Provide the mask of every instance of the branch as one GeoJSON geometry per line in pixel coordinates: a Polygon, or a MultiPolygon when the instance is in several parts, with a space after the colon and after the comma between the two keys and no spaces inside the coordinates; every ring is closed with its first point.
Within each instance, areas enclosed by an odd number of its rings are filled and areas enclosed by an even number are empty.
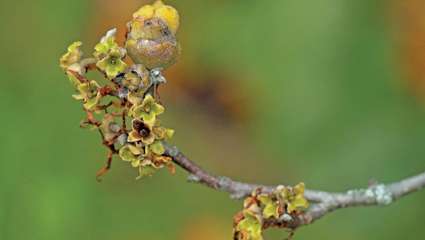
{"type": "MultiPolygon", "coordinates": [[[[425,187],[425,172],[420,174],[397,182],[385,185],[383,184],[375,184],[366,188],[350,190],[346,192],[337,193],[306,189],[305,192],[305,198],[313,203],[307,211],[295,219],[282,218],[277,220],[271,220],[265,224],[273,226],[278,226],[294,228],[310,224],[327,214],[337,209],[360,206],[387,205],[404,196],[419,190],[425,187]]],[[[174,146],[166,145],[166,154],[172,158],[174,162],[190,174],[188,178],[189,182],[194,182],[202,184],[213,189],[229,193],[232,199],[240,199],[248,196],[256,189],[260,188],[263,193],[270,193],[278,186],[269,186],[239,182],[223,176],[216,176],[207,172],[188,158],[174,146]]]]}

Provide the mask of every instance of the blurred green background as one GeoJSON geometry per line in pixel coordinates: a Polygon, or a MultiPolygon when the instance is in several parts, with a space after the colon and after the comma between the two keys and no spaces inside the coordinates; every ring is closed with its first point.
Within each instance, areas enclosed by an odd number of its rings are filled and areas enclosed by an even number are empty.
{"type": "MultiPolygon", "coordinates": [[[[182,17],[179,38],[183,47],[183,54],[178,64],[166,72],[169,83],[160,90],[168,111],[163,117],[165,124],[176,129],[175,143],[194,160],[212,172],[241,180],[268,184],[305,182],[308,188],[338,191],[364,186],[372,179],[388,182],[424,171],[425,113],[421,74],[425,68],[420,46],[425,47],[425,42],[416,44],[424,32],[425,17],[417,18],[415,12],[424,12],[424,2],[409,0],[397,5],[397,1],[373,0],[310,0],[218,1],[171,0],[166,2],[177,7],[182,17]]],[[[123,1],[104,0],[90,1],[24,0],[0,2],[0,77],[1,136],[0,141],[0,239],[136,239],[219,240],[231,238],[233,214],[241,209],[242,202],[229,200],[226,194],[185,182],[186,174],[179,170],[173,177],[165,170],[151,178],[135,181],[136,174],[127,164],[116,160],[102,183],[96,183],[94,175],[105,162],[106,150],[101,145],[97,133],[83,130],[78,125],[83,113],[79,104],[71,98],[72,88],[58,66],[58,58],[72,41],[82,40],[87,54],[107,29],[117,26],[122,40],[125,24],[136,9],[146,1],[127,0],[123,1]]],[[[299,229],[295,239],[417,239],[424,235],[425,191],[409,196],[388,207],[348,209],[335,212],[310,226],[299,229]]],[[[286,233],[281,230],[267,230],[265,239],[285,239],[286,233]]]]}

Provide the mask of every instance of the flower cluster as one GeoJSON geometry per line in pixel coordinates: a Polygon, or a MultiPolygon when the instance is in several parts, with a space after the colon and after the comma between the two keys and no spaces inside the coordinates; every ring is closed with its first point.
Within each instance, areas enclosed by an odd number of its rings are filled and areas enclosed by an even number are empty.
{"type": "Polygon", "coordinates": [[[268,226],[268,223],[272,223],[281,220],[289,222],[295,217],[308,207],[308,203],[304,196],[304,183],[301,183],[293,187],[287,187],[281,186],[277,187],[275,191],[271,193],[262,193],[260,189],[255,190],[244,202],[244,209],[234,216],[234,239],[239,240],[262,240],[262,230],[268,226]]]}
{"type": "MultiPolygon", "coordinates": [[[[116,40],[116,29],[111,29],[106,34],[94,48],[93,57],[83,58],[83,53],[81,49],[82,43],[78,42],[73,43],[68,47],[67,51],[60,59],[60,67],[64,70],[76,92],[72,97],[82,102],[84,110],[88,116],[82,122],[81,126],[96,129],[100,132],[103,143],[109,150],[107,165],[98,172],[98,177],[104,174],[111,166],[112,156],[117,155],[124,161],[129,163],[133,167],[138,169],[138,178],[152,174],[158,169],[167,167],[174,173],[174,167],[171,158],[165,154],[164,142],[172,138],[174,130],[163,127],[157,117],[166,110],[160,103],[157,90],[158,85],[166,81],[161,74],[162,69],[156,69],[130,56],[135,64],[128,66],[126,58],[129,47],[120,47],[116,40]],[[91,70],[96,70],[103,74],[106,80],[105,84],[86,78],[86,73],[91,70]]],[[[138,24],[155,19],[161,22],[162,27],[161,31],[171,31],[173,35],[177,30],[179,21],[177,10],[158,1],[154,4],[142,7],[134,14],[134,18],[128,25],[138,24]]],[[[145,60],[150,56],[139,56],[145,53],[132,49],[132,55],[145,60]]],[[[162,67],[170,65],[171,60],[166,59],[166,64],[157,64],[162,67]]],[[[138,28],[139,33],[144,31],[144,24],[138,28]]],[[[133,41],[142,41],[145,36],[143,35],[133,41]]],[[[159,60],[154,58],[148,62],[159,60]]],[[[165,39],[161,39],[162,44],[165,39]]]]}

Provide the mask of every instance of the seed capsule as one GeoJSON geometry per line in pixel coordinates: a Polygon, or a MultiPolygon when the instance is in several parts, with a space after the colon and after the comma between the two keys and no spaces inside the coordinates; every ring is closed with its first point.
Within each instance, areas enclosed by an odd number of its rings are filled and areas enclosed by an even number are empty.
{"type": "Polygon", "coordinates": [[[149,69],[160,68],[164,69],[172,65],[176,62],[181,50],[175,35],[179,25],[179,17],[177,11],[170,6],[164,5],[161,1],[157,1],[155,4],[145,6],[138,10],[133,16],[133,20],[127,24],[126,47],[128,54],[133,61],[138,64],[142,64],[149,69]]]}

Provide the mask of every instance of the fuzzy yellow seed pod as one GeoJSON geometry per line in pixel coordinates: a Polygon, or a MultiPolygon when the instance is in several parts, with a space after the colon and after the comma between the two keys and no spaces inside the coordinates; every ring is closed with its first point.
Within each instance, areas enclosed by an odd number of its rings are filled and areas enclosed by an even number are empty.
{"type": "Polygon", "coordinates": [[[158,18],[162,19],[168,26],[170,30],[175,35],[179,27],[180,18],[178,12],[174,7],[167,5],[164,4],[161,0],[157,0],[154,4],[150,5],[146,5],[142,7],[137,11],[133,14],[133,18],[144,18],[142,19],[158,18]]]}
{"type": "Polygon", "coordinates": [[[137,64],[141,64],[151,70],[156,68],[160,68],[164,69],[174,64],[180,54],[180,46],[175,35],[179,25],[179,18],[177,10],[170,6],[162,4],[162,1],[158,1],[151,5],[147,5],[140,8],[137,12],[133,14],[133,18],[127,25],[127,31],[125,44],[129,57],[137,64]]]}

